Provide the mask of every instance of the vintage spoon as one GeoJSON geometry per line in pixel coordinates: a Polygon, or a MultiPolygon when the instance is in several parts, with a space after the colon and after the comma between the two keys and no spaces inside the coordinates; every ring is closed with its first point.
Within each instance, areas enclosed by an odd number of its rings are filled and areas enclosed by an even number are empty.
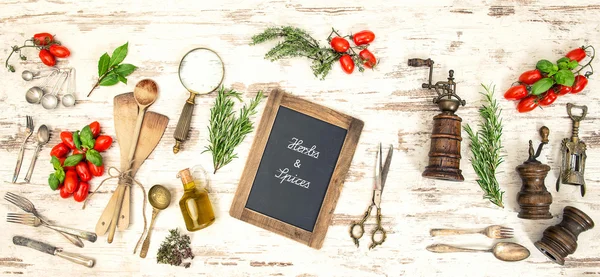
{"type": "Polygon", "coordinates": [[[140,257],[145,258],[147,254],[149,247],[152,231],[155,221],[156,217],[160,210],[163,210],[169,206],[171,199],[171,195],[168,189],[161,185],[155,185],[148,191],[148,198],[150,203],[153,207],[152,217],[150,226],[145,240],[144,240],[140,254],[140,257]]]}
{"type": "Polygon", "coordinates": [[[57,95],[58,93],[62,88],[65,82],[68,78],[69,76],[69,72],[64,72],[59,75],[59,76],[56,83],[55,84],[52,89],[51,93],[46,94],[42,97],[41,102],[42,100],[42,106],[46,109],[53,109],[57,107],[58,105],[58,99],[57,95]],[[61,77],[62,79],[64,75],[64,80],[63,78],[61,83],[61,77]]]}
{"type": "Polygon", "coordinates": [[[41,75],[41,73],[51,71],[53,72],[59,70],[55,68],[49,70],[35,71],[23,70],[22,75],[23,80],[28,81],[44,77],[49,77],[41,75]]]}
{"type": "Polygon", "coordinates": [[[41,100],[45,93],[44,89],[53,78],[56,74],[58,77],[58,71],[54,71],[49,75],[48,75],[46,80],[42,86],[34,86],[29,89],[26,93],[25,98],[26,96],[26,101],[31,104],[36,104],[40,103],[41,100]]]}
{"type": "Polygon", "coordinates": [[[31,162],[29,169],[25,178],[25,180],[28,184],[30,181],[37,158],[42,146],[46,144],[49,140],[49,131],[46,125],[41,125],[38,130],[37,135],[38,144],[31,162]]]}
{"type": "Polygon", "coordinates": [[[509,242],[501,242],[494,245],[493,249],[472,249],[456,247],[450,245],[442,244],[435,244],[429,245],[426,249],[429,251],[436,253],[442,253],[465,252],[489,252],[493,253],[496,258],[503,261],[520,261],[525,259],[529,257],[530,253],[528,249],[521,245],[515,243],[509,242]]]}
{"type": "Polygon", "coordinates": [[[67,94],[64,94],[61,101],[63,105],[63,106],[68,107],[74,106],[75,104],[75,100],[76,100],[74,95],[75,87],[75,82],[76,78],[75,73],[75,68],[71,68],[69,71],[68,81],[67,86],[67,94]]]}
{"type": "MultiPolygon", "coordinates": [[[[147,108],[154,103],[158,95],[158,89],[156,84],[153,80],[145,79],[137,83],[133,93],[138,106],[138,114],[130,148],[129,151],[128,161],[131,166],[134,157],[138,142],[140,131],[144,117],[147,108]]],[[[121,212],[124,197],[126,190],[125,185],[119,185],[116,192],[118,196],[114,212],[112,218],[109,229],[108,243],[112,243],[118,219],[121,212]]]]}

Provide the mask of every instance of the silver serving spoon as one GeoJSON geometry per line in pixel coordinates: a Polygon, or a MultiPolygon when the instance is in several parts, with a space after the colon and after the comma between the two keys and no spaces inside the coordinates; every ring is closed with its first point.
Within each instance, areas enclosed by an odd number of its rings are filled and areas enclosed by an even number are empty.
{"type": "Polygon", "coordinates": [[[44,77],[48,77],[46,76],[41,75],[41,73],[51,71],[53,72],[59,70],[54,68],[49,70],[35,71],[24,70],[22,73],[22,77],[25,81],[29,81],[40,78],[44,77]]]}
{"type": "Polygon", "coordinates": [[[67,84],[67,94],[63,94],[61,101],[64,107],[70,107],[75,105],[75,95],[74,97],[76,79],[75,74],[75,68],[71,68],[69,71],[69,74],[68,78],[69,80],[67,84]]]}
{"type": "Polygon", "coordinates": [[[44,89],[53,78],[53,77],[58,76],[58,71],[53,71],[47,78],[43,85],[41,86],[34,86],[29,89],[26,93],[25,98],[26,96],[26,101],[31,104],[36,104],[40,103],[41,100],[45,93],[44,89]]]}
{"type": "Polygon", "coordinates": [[[41,100],[42,104],[42,106],[46,109],[53,109],[57,107],[58,105],[58,99],[57,94],[61,89],[65,82],[68,78],[69,74],[68,72],[64,72],[62,73],[61,73],[52,89],[53,90],[49,93],[44,95],[41,100]],[[61,81],[62,78],[62,83],[61,81]]]}
{"type": "Polygon", "coordinates": [[[457,247],[449,245],[443,244],[437,244],[429,245],[426,249],[431,252],[438,253],[466,252],[491,252],[498,259],[502,261],[512,262],[524,260],[530,256],[529,250],[523,246],[516,243],[508,242],[499,242],[490,249],[473,249],[457,247]]]}
{"type": "Polygon", "coordinates": [[[46,125],[41,125],[38,130],[37,135],[38,144],[33,157],[25,179],[25,180],[28,184],[30,180],[34,169],[37,158],[42,146],[46,144],[49,140],[50,136],[49,131],[46,125]]]}

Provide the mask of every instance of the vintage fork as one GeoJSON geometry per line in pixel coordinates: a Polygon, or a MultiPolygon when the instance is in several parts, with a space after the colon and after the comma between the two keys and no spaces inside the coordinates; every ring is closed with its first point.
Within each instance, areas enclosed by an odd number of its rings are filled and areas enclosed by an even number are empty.
{"type": "Polygon", "coordinates": [[[39,218],[31,214],[9,213],[7,215],[7,221],[11,223],[17,223],[37,227],[43,225],[46,227],[69,234],[77,236],[82,238],[91,242],[95,242],[97,238],[96,234],[89,232],[76,229],[58,226],[48,224],[44,222],[39,218]]]}
{"type": "MultiPolygon", "coordinates": [[[[32,214],[38,218],[43,222],[47,222],[38,212],[32,202],[26,198],[15,194],[10,192],[6,192],[4,199],[10,202],[24,211],[32,214]]],[[[62,231],[54,230],[62,235],[72,243],[79,247],[85,246],[79,237],[61,232],[62,231]]],[[[46,228],[53,229],[48,227],[46,228]]]]}
{"type": "Polygon", "coordinates": [[[497,239],[504,239],[513,237],[513,228],[504,227],[499,225],[491,225],[486,228],[482,229],[430,229],[430,235],[433,236],[459,235],[466,234],[481,234],[485,235],[490,238],[497,239]]]}
{"type": "Polygon", "coordinates": [[[34,126],[33,120],[31,116],[26,116],[26,123],[25,138],[20,148],[20,151],[18,157],[17,162],[13,176],[12,183],[16,183],[19,174],[23,159],[25,145],[30,136],[33,134],[34,126]]]}

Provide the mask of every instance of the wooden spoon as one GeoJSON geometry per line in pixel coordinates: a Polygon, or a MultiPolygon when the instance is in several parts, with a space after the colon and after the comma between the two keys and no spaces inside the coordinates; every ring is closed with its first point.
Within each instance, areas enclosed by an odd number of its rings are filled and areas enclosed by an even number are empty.
{"type": "Polygon", "coordinates": [[[492,252],[497,259],[504,261],[520,261],[525,259],[529,257],[530,253],[528,249],[521,245],[515,243],[509,242],[501,242],[494,245],[493,249],[472,249],[456,247],[450,245],[440,244],[435,244],[431,245],[426,248],[429,251],[436,253],[468,252],[492,252]]]}
{"type": "MultiPolygon", "coordinates": [[[[134,90],[134,97],[138,105],[138,114],[130,148],[128,161],[129,163],[128,169],[131,167],[137,146],[140,132],[145,113],[147,108],[154,103],[158,95],[158,89],[156,83],[149,79],[145,79],[138,82],[134,90]]],[[[109,229],[108,243],[112,243],[114,236],[118,218],[121,212],[125,191],[125,187],[129,184],[121,184],[120,182],[116,192],[118,196],[109,229]]]]}

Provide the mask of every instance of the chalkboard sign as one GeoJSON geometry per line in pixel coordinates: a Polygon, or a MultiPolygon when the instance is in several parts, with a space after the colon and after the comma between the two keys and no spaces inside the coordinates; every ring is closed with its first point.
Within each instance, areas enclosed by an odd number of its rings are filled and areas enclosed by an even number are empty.
{"type": "Polygon", "coordinates": [[[342,184],[351,162],[364,122],[330,109],[284,93],[275,89],[270,95],[259,126],[229,214],[234,217],[299,241],[315,248],[321,247],[341,190],[342,184]]]}

